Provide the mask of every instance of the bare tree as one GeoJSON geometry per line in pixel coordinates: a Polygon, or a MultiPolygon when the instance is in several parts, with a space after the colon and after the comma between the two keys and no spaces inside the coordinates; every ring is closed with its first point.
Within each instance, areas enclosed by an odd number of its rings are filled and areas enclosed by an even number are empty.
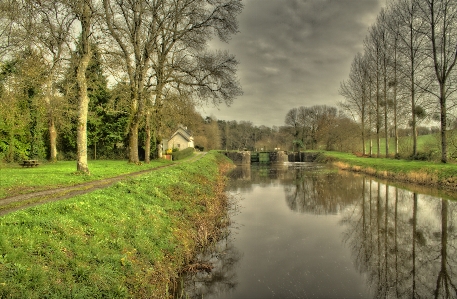
{"type": "Polygon", "coordinates": [[[382,99],[381,103],[384,108],[384,127],[385,149],[385,155],[388,156],[389,154],[389,131],[388,108],[389,104],[387,94],[388,90],[389,72],[389,68],[390,56],[392,55],[391,48],[389,43],[390,37],[390,32],[388,29],[388,16],[386,10],[382,9],[378,16],[377,21],[377,37],[379,38],[380,48],[379,55],[380,53],[380,58],[382,82],[382,99]]]}
{"type": "Polygon", "coordinates": [[[368,67],[365,58],[361,53],[357,53],[352,62],[348,80],[344,81],[340,85],[339,93],[345,98],[345,102],[341,102],[340,106],[351,115],[354,121],[360,122],[361,130],[362,150],[362,154],[366,155],[366,146],[365,148],[366,141],[367,125],[369,109],[369,98],[368,91],[369,93],[368,67]]]}
{"type": "Polygon", "coordinates": [[[399,30],[400,26],[400,23],[395,16],[396,15],[395,10],[389,7],[388,12],[388,16],[386,24],[387,29],[390,35],[389,44],[388,46],[391,48],[391,57],[389,60],[390,67],[392,68],[392,73],[388,83],[389,90],[393,88],[392,103],[393,109],[394,135],[394,139],[395,155],[399,155],[399,136],[398,132],[399,124],[399,104],[398,93],[399,69],[400,65],[399,56],[399,44],[400,34],[399,30]]]}
{"type": "MultiPolygon", "coordinates": [[[[285,118],[285,122],[286,126],[291,127],[292,129],[294,141],[293,142],[293,150],[295,150],[295,145],[298,139],[300,131],[302,126],[300,123],[298,113],[298,108],[291,108],[287,113],[285,118]]],[[[300,151],[300,148],[298,148],[298,151],[300,151]]]]}
{"type": "Polygon", "coordinates": [[[71,36],[72,27],[75,19],[74,15],[66,5],[58,1],[42,0],[44,1],[35,1],[34,18],[36,30],[34,36],[35,45],[39,50],[43,58],[47,65],[47,78],[45,86],[45,95],[44,100],[46,104],[47,115],[50,147],[50,161],[56,162],[57,158],[57,140],[56,117],[56,112],[58,97],[56,90],[56,82],[63,70],[65,55],[69,53],[67,45],[71,36]]]}
{"type": "Polygon", "coordinates": [[[106,50],[114,61],[114,67],[120,71],[119,76],[122,80],[125,73],[127,77],[130,90],[130,102],[129,143],[129,162],[135,163],[139,161],[138,150],[138,131],[145,101],[144,94],[144,88],[146,81],[147,72],[151,66],[151,61],[156,42],[157,30],[155,16],[159,6],[163,4],[163,1],[115,1],[103,0],[105,24],[109,39],[104,43],[109,46],[106,50]],[[122,61],[120,65],[118,61],[122,61]]]}
{"type": "Polygon", "coordinates": [[[417,0],[399,0],[394,9],[396,13],[395,16],[400,25],[399,30],[399,40],[400,46],[399,48],[403,61],[399,69],[405,79],[399,83],[407,90],[410,104],[410,113],[411,119],[409,123],[412,131],[413,145],[412,154],[414,157],[417,153],[417,131],[418,101],[420,95],[418,91],[419,82],[424,66],[425,59],[423,52],[425,39],[423,33],[426,29],[423,21],[418,17],[419,9],[417,0]]]}
{"type": "Polygon", "coordinates": [[[78,103],[77,143],[77,171],[90,174],[88,165],[87,144],[87,123],[89,99],[87,89],[87,84],[86,71],[92,56],[91,43],[92,28],[94,20],[94,15],[95,11],[92,0],[81,0],[76,2],[71,2],[70,6],[74,14],[79,22],[81,27],[78,63],[76,72],[76,76],[78,103]]]}
{"type": "Polygon", "coordinates": [[[374,104],[375,124],[376,140],[377,152],[377,157],[380,157],[380,138],[382,122],[381,119],[381,88],[380,84],[381,76],[381,55],[382,47],[381,40],[379,37],[379,24],[371,26],[368,37],[365,41],[365,52],[370,63],[370,74],[373,78],[373,83],[375,86],[374,96],[375,98],[374,104]]]}
{"type": "Polygon", "coordinates": [[[143,113],[147,110],[146,100],[150,100],[149,107],[153,107],[156,125],[160,126],[163,103],[169,93],[174,90],[180,93],[184,91],[188,94],[196,93],[203,99],[212,98],[215,104],[222,102],[230,103],[241,91],[234,77],[236,62],[233,56],[220,52],[211,54],[204,50],[211,35],[215,33],[223,40],[227,41],[230,35],[237,31],[236,15],[241,11],[242,5],[239,0],[196,1],[192,0],[118,1],[103,0],[107,30],[118,46],[111,52],[112,56],[123,60],[123,71],[127,74],[131,91],[131,104],[129,134],[129,162],[138,162],[138,130],[143,113]],[[146,89],[150,92],[150,98],[146,99],[146,89]]]}
{"type": "Polygon", "coordinates": [[[418,2],[423,20],[427,23],[428,30],[423,32],[428,39],[428,46],[423,50],[426,50],[426,54],[429,58],[434,80],[437,86],[438,91],[428,90],[438,98],[440,110],[441,136],[441,162],[446,163],[448,159],[447,150],[447,117],[448,109],[447,104],[451,94],[455,92],[455,86],[451,86],[450,79],[455,71],[455,67],[457,60],[457,2],[454,0],[419,0],[418,2]]]}

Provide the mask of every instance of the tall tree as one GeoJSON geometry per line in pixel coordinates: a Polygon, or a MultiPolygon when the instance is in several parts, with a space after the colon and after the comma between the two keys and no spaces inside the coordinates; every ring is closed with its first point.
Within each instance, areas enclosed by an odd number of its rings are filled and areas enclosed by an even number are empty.
{"type": "Polygon", "coordinates": [[[421,11],[421,15],[428,26],[428,30],[424,33],[428,39],[428,45],[425,49],[430,61],[433,76],[437,86],[438,92],[430,90],[438,99],[440,109],[441,149],[441,162],[446,163],[448,159],[447,150],[447,116],[448,110],[447,103],[450,96],[455,90],[450,81],[455,71],[455,67],[457,60],[457,2],[454,0],[419,0],[419,6],[421,11]]]}
{"type": "Polygon", "coordinates": [[[56,87],[56,83],[62,72],[65,66],[64,62],[68,52],[67,44],[70,42],[72,28],[75,18],[69,7],[60,1],[41,0],[39,1],[30,1],[33,3],[34,21],[34,28],[33,41],[47,65],[47,79],[44,85],[45,94],[44,99],[46,104],[50,151],[49,156],[50,161],[55,162],[57,159],[57,139],[56,116],[60,98],[57,94],[56,87]]]}
{"type": "Polygon", "coordinates": [[[76,74],[77,92],[79,102],[78,103],[77,137],[77,171],[89,174],[87,146],[87,122],[88,116],[89,98],[87,88],[87,80],[86,73],[90,60],[92,56],[91,41],[94,11],[92,0],[82,0],[71,3],[73,12],[80,23],[81,27],[79,56],[76,74]]]}
{"type": "Polygon", "coordinates": [[[377,37],[379,38],[380,48],[380,61],[382,81],[382,99],[381,103],[384,108],[384,128],[385,150],[385,155],[388,156],[389,154],[389,130],[388,109],[389,103],[387,95],[388,93],[389,69],[389,61],[392,54],[390,50],[389,39],[390,39],[388,27],[388,16],[386,10],[382,9],[378,16],[377,21],[378,28],[377,33],[377,37]]]}
{"type": "MultiPolygon", "coordinates": [[[[286,126],[288,126],[292,128],[293,135],[294,139],[293,143],[294,147],[299,137],[299,134],[301,130],[301,125],[299,121],[298,114],[298,108],[291,108],[287,113],[285,118],[285,122],[286,126]]],[[[298,148],[299,152],[300,148],[298,148]]]]}
{"type": "Polygon", "coordinates": [[[411,127],[413,142],[412,154],[414,157],[417,153],[417,129],[418,123],[417,119],[418,113],[418,102],[420,94],[418,86],[422,85],[419,78],[423,77],[423,70],[425,66],[424,48],[425,44],[425,39],[422,33],[428,29],[424,26],[424,22],[419,16],[419,8],[417,0],[399,0],[394,9],[396,13],[395,16],[400,25],[399,30],[400,53],[403,59],[403,63],[399,69],[405,79],[399,83],[408,91],[410,105],[410,113],[411,119],[409,123],[411,127]]]}
{"type": "MultiPolygon", "coordinates": [[[[205,49],[209,39],[214,31],[222,40],[228,40],[229,36],[237,31],[236,15],[241,11],[242,5],[240,0],[197,1],[193,0],[121,1],[113,1],[103,0],[107,29],[117,46],[112,53],[116,57],[121,57],[124,62],[124,69],[131,85],[131,117],[129,133],[130,162],[138,162],[138,132],[140,121],[147,108],[145,100],[150,100],[158,119],[162,114],[163,101],[171,90],[177,90],[179,94],[184,90],[189,93],[198,93],[202,99],[212,98],[214,103],[224,102],[229,103],[239,92],[239,87],[234,77],[236,62],[232,56],[225,53],[209,54],[205,49]],[[152,98],[146,99],[146,89],[152,98]]],[[[154,122],[160,126],[160,120],[154,122]]]]}
{"type": "Polygon", "coordinates": [[[362,154],[366,155],[366,139],[368,115],[370,106],[369,105],[369,93],[368,66],[364,56],[360,53],[357,53],[352,63],[349,75],[349,79],[341,83],[339,93],[345,98],[345,102],[340,103],[341,107],[352,115],[352,118],[356,121],[360,122],[360,126],[362,145],[361,143],[362,154]]]}
{"type": "Polygon", "coordinates": [[[139,161],[138,150],[138,133],[145,100],[144,95],[144,90],[146,82],[146,75],[151,66],[151,61],[155,47],[157,33],[156,20],[155,20],[159,6],[163,5],[163,1],[142,1],[138,0],[130,1],[115,1],[103,0],[105,24],[106,22],[107,37],[111,37],[114,43],[108,40],[105,44],[108,46],[107,51],[111,56],[114,61],[114,67],[120,71],[121,81],[125,73],[127,77],[130,91],[130,100],[129,143],[129,161],[135,163],[139,161]],[[122,62],[122,66],[118,64],[120,58],[122,62]]]}
{"type": "Polygon", "coordinates": [[[374,103],[375,125],[376,139],[377,153],[377,157],[380,157],[380,144],[382,120],[381,119],[381,77],[381,56],[382,46],[379,31],[379,24],[375,24],[370,28],[369,35],[365,42],[365,51],[369,58],[370,64],[370,72],[372,73],[374,88],[375,86],[374,96],[375,100],[374,103]]]}

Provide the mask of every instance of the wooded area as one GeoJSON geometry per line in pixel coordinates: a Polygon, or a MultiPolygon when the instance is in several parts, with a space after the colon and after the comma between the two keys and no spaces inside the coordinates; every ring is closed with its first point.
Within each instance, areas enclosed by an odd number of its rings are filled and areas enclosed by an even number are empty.
{"type": "Polygon", "coordinates": [[[285,117],[285,125],[280,127],[255,126],[249,121],[217,120],[214,116],[202,117],[195,108],[202,104],[218,105],[229,104],[242,93],[236,74],[238,61],[229,52],[210,51],[208,44],[213,36],[227,42],[238,29],[237,18],[243,6],[240,0],[132,0],[128,1],[112,0],[5,0],[0,3],[0,160],[7,162],[21,161],[25,159],[76,160],[78,170],[89,174],[88,159],[128,159],[132,164],[160,157],[162,140],[168,138],[179,125],[185,125],[193,133],[196,149],[257,150],[292,150],[319,149],[358,152],[372,156],[400,156],[401,136],[411,136],[412,142],[409,157],[418,158],[425,154],[418,151],[417,136],[431,132],[436,125],[440,128],[440,146],[438,150],[431,149],[425,155],[438,151],[442,162],[457,157],[457,137],[454,132],[457,77],[455,65],[457,60],[457,2],[449,0],[391,0],[378,16],[365,38],[363,52],[355,55],[348,79],[341,83],[340,93],[344,98],[338,108],[321,105],[307,107],[303,106],[290,109],[285,117]],[[388,146],[394,138],[394,149],[388,146]]]}
{"type": "Polygon", "coordinates": [[[345,99],[340,106],[358,122],[361,141],[360,149],[366,155],[366,144],[370,143],[368,155],[380,155],[381,138],[385,138],[385,153],[395,155],[399,154],[399,131],[409,128],[413,143],[410,156],[414,158],[419,155],[417,145],[418,128],[421,123],[436,123],[440,128],[440,160],[445,163],[451,158],[457,158],[455,143],[455,112],[457,81],[456,63],[457,59],[457,1],[451,0],[392,0],[380,13],[365,39],[363,53],[357,53],[354,58],[348,79],[341,83],[340,93],[345,99]],[[388,139],[394,138],[395,149],[390,149],[388,139]],[[376,151],[373,151],[373,138],[376,144],[376,151]]]}
{"type": "MultiPolygon", "coordinates": [[[[243,8],[240,0],[197,1],[193,0],[136,0],[128,1],[106,0],[102,1],[92,0],[7,0],[0,3],[0,102],[0,158],[9,162],[26,158],[47,158],[52,161],[62,158],[76,158],[78,171],[90,173],[87,165],[88,147],[92,148],[92,158],[96,158],[98,152],[105,157],[122,155],[126,146],[129,161],[136,164],[139,160],[139,149],[144,149],[145,162],[149,161],[151,145],[158,146],[163,138],[168,137],[166,128],[177,128],[170,123],[184,123],[189,116],[195,116],[196,103],[230,104],[235,97],[241,94],[241,88],[236,77],[237,60],[227,52],[208,50],[208,41],[215,36],[226,42],[237,30],[237,16],[243,8]]],[[[156,155],[162,154],[158,147],[156,155]]]]}

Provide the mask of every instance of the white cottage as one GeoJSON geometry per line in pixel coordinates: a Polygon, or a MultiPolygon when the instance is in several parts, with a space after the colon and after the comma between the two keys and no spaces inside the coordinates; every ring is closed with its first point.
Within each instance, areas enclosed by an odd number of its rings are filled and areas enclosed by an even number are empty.
{"type": "Polygon", "coordinates": [[[177,130],[171,137],[169,140],[163,140],[163,150],[171,149],[176,148],[180,150],[186,149],[186,148],[190,147],[194,148],[194,144],[193,137],[187,129],[186,127],[180,126],[177,130]]]}

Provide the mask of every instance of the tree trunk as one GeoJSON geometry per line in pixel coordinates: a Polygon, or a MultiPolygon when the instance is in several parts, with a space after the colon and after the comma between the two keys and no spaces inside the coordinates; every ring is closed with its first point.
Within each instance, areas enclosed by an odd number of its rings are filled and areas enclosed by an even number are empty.
{"type": "MultiPolygon", "coordinates": [[[[377,59],[376,64],[376,127],[377,155],[378,159],[380,156],[380,135],[381,128],[380,107],[380,94],[379,73],[379,62],[377,59]]],[[[378,53],[377,56],[378,58],[378,53]]]]}
{"type": "Polygon", "coordinates": [[[129,131],[129,163],[138,163],[139,161],[138,148],[138,133],[139,125],[138,121],[135,119],[131,122],[129,131]]]}
{"type": "Polygon", "coordinates": [[[150,115],[149,110],[146,114],[146,120],[145,131],[146,135],[145,144],[145,158],[144,162],[148,164],[150,163],[151,145],[151,132],[150,119],[150,115]]]}
{"type": "Polygon", "coordinates": [[[387,62],[385,57],[386,53],[383,53],[384,57],[383,68],[383,83],[384,111],[384,119],[385,139],[385,153],[386,159],[389,155],[389,144],[388,123],[388,111],[387,90],[387,62]]]}
{"type": "Polygon", "coordinates": [[[48,79],[46,90],[46,94],[44,100],[46,104],[48,123],[49,139],[50,145],[49,162],[56,162],[57,160],[57,132],[55,124],[54,116],[53,111],[52,101],[54,94],[52,83],[53,85],[52,79],[53,77],[51,73],[48,79]]]}
{"type": "Polygon", "coordinates": [[[365,92],[364,90],[362,97],[362,104],[361,119],[362,125],[361,123],[362,135],[362,153],[364,157],[366,153],[366,129],[365,124],[366,120],[365,111],[365,107],[366,97],[365,92]]]}
{"type": "Polygon", "coordinates": [[[446,132],[447,126],[447,119],[446,115],[447,111],[446,106],[446,102],[444,94],[444,86],[441,86],[440,108],[441,131],[441,162],[443,163],[447,163],[447,136],[446,132]]]}
{"type": "Polygon", "coordinates": [[[82,29],[81,34],[81,55],[77,70],[77,74],[76,78],[78,86],[78,96],[79,100],[77,134],[77,171],[90,174],[87,161],[87,123],[89,99],[87,91],[87,84],[86,71],[91,58],[91,53],[89,37],[90,33],[91,9],[88,3],[84,1],[80,18],[81,25],[82,29]]]}
{"type": "Polygon", "coordinates": [[[159,159],[163,157],[163,152],[162,154],[163,148],[162,150],[162,145],[159,141],[157,144],[157,151],[158,155],[157,156],[159,159]]]}
{"type": "Polygon", "coordinates": [[[57,160],[57,132],[52,114],[51,112],[49,117],[48,124],[49,136],[50,146],[50,162],[56,162],[57,160]]]}
{"type": "Polygon", "coordinates": [[[77,171],[85,173],[90,174],[87,161],[87,124],[88,110],[89,98],[87,94],[86,69],[91,56],[84,54],[80,62],[77,73],[77,77],[79,98],[78,122],[77,131],[77,171]]]}

